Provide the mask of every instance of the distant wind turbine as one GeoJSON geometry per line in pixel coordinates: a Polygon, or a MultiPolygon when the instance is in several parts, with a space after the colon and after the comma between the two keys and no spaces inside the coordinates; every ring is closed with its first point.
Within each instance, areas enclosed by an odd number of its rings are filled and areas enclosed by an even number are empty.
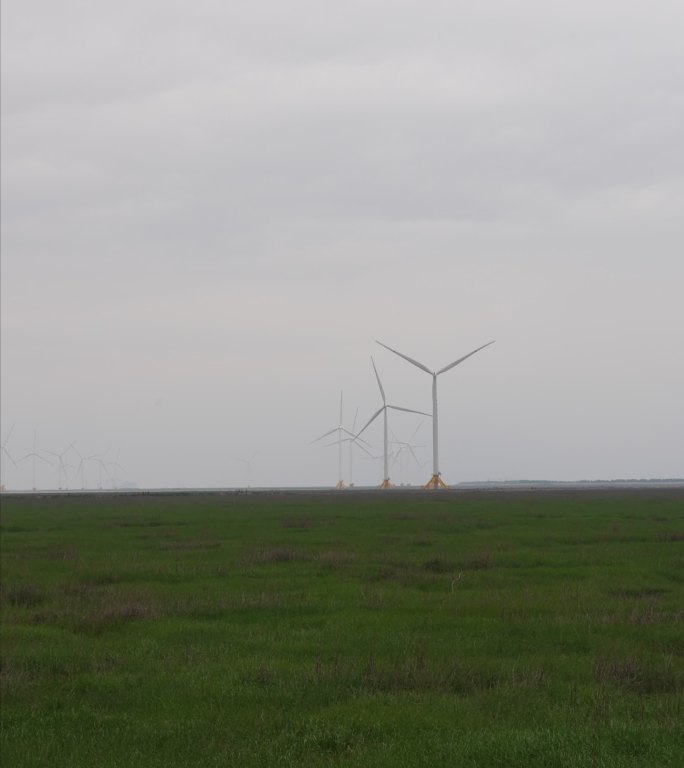
{"type": "Polygon", "coordinates": [[[310,445],[315,443],[336,432],[338,440],[333,444],[338,444],[338,481],[335,487],[338,491],[344,489],[346,486],[343,480],[342,469],[342,443],[347,439],[342,437],[343,433],[353,440],[357,436],[342,426],[343,418],[343,394],[341,391],[340,396],[340,409],[338,426],[330,430],[309,443],[310,445]]]}
{"type": "Polygon", "coordinates": [[[86,459],[82,455],[75,446],[76,445],[72,444],[72,450],[75,452],[79,459],[79,463],[76,469],[77,473],[80,474],[81,486],[81,490],[85,490],[86,485],[85,476],[85,463],[86,459]]]}
{"type": "Polygon", "coordinates": [[[233,460],[246,464],[247,480],[247,488],[251,488],[252,462],[259,452],[258,448],[251,456],[249,459],[239,458],[237,457],[233,460]]]}
{"type": "Polygon", "coordinates": [[[58,490],[62,490],[62,477],[64,477],[64,487],[68,489],[68,479],[67,466],[68,466],[64,460],[64,456],[72,449],[73,444],[71,444],[60,453],[59,453],[45,449],[40,449],[45,453],[47,453],[55,457],[57,470],[57,486],[58,490]]]}
{"type": "MultiPolygon", "coordinates": [[[[379,457],[372,454],[366,446],[371,446],[368,442],[357,437],[348,437],[340,439],[342,443],[347,443],[349,447],[349,486],[350,488],[354,486],[353,477],[353,450],[355,447],[361,449],[366,455],[375,460],[379,457]]],[[[332,443],[325,444],[324,447],[327,448],[339,445],[340,441],[339,438],[332,443]]],[[[352,427],[352,431],[355,427],[356,421],[356,415],[352,427]]]]}
{"type": "MultiPolygon", "coordinates": [[[[354,487],[353,476],[353,450],[355,447],[360,449],[367,454],[370,458],[374,459],[379,458],[370,453],[370,452],[365,446],[370,445],[366,442],[354,437],[347,438],[343,438],[342,442],[348,443],[349,449],[349,455],[348,459],[349,467],[349,487],[354,487]]],[[[352,425],[352,433],[355,431],[358,414],[358,409],[357,407],[352,425]]],[[[338,444],[338,440],[333,443],[329,444],[323,447],[330,447],[338,444]]]]}
{"type": "Polygon", "coordinates": [[[408,441],[399,440],[392,430],[390,430],[391,439],[390,444],[398,447],[394,452],[391,466],[392,470],[394,466],[397,462],[399,465],[400,476],[402,485],[407,482],[406,459],[412,457],[417,467],[422,467],[428,462],[423,462],[419,461],[414,449],[421,448],[425,448],[425,445],[419,445],[412,442],[416,435],[422,425],[422,421],[413,433],[408,441]]]}
{"type": "Polygon", "coordinates": [[[86,460],[94,461],[98,466],[98,486],[99,490],[103,490],[103,470],[106,481],[109,479],[109,474],[105,463],[104,458],[109,450],[109,448],[102,454],[96,454],[86,457],[86,460]]]}
{"type": "Polygon", "coordinates": [[[432,389],[433,411],[432,415],[433,421],[433,475],[423,488],[429,489],[449,488],[442,479],[439,467],[438,440],[438,414],[437,391],[437,377],[458,365],[477,352],[494,343],[493,341],[487,343],[460,358],[437,371],[432,371],[426,366],[419,362],[396,350],[389,347],[381,342],[377,341],[378,344],[414,365],[432,376],[433,380],[432,389]]]}
{"type": "MultiPolygon", "coordinates": [[[[110,462],[106,462],[105,467],[113,467],[113,473],[109,475],[112,485],[113,489],[118,490],[119,488],[119,483],[118,470],[123,470],[123,467],[119,464],[118,460],[113,460],[115,461],[110,462]]],[[[119,455],[117,451],[117,459],[119,455]]]]}
{"type": "Polygon", "coordinates": [[[393,487],[389,475],[388,430],[387,410],[390,409],[427,416],[431,414],[393,405],[387,404],[385,393],[372,356],[371,357],[372,364],[379,388],[383,404],[381,408],[372,416],[356,436],[358,438],[382,412],[384,424],[383,433],[384,437],[383,444],[384,471],[383,478],[380,489],[388,489],[393,487]]]}
{"type": "Polygon", "coordinates": [[[32,467],[32,490],[37,491],[37,471],[36,458],[49,465],[52,463],[50,462],[38,453],[37,444],[37,431],[34,431],[33,450],[19,459],[19,463],[29,458],[33,458],[32,467]]]}

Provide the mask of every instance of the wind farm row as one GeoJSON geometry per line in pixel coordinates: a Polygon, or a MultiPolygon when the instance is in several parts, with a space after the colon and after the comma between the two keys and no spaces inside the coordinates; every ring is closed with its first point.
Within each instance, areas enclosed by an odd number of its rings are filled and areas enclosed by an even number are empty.
{"type": "MultiPolygon", "coordinates": [[[[340,490],[354,486],[354,454],[382,463],[382,475],[378,477],[377,486],[383,490],[406,485],[409,465],[415,470],[426,465],[429,460],[417,454],[427,451],[427,446],[414,442],[423,422],[408,426],[406,420],[394,429],[390,425],[390,413],[393,420],[400,414],[431,419],[432,473],[422,487],[429,490],[448,488],[441,474],[439,459],[439,428],[437,386],[438,378],[492,343],[484,344],[441,368],[434,370],[413,358],[378,341],[379,346],[432,377],[432,411],[389,401],[375,359],[371,355],[371,366],[380,397],[377,410],[357,429],[358,408],[350,427],[344,425],[344,394],[340,393],[338,424],[313,440],[308,444],[337,449],[337,481],[335,487],[340,490]],[[381,418],[382,434],[380,449],[371,443],[371,426],[381,418]],[[396,433],[408,434],[410,428],[413,432],[408,439],[400,440],[396,433]],[[391,478],[394,471],[399,473],[399,480],[391,478]]],[[[19,450],[20,441],[12,425],[4,437],[1,448],[0,484],[3,490],[9,489],[8,468],[12,477],[11,488],[38,490],[114,490],[131,485],[121,483],[120,474],[123,469],[119,461],[119,452],[113,453],[111,447],[102,452],[82,451],[74,440],[65,446],[46,448],[39,445],[36,429],[30,449],[19,450]]],[[[247,488],[254,486],[254,468],[258,450],[247,457],[225,456],[226,465],[244,464],[247,488]]],[[[266,487],[266,483],[258,481],[257,486],[266,487]]]]}
{"type": "Polygon", "coordinates": [[[30,481],[31,490],[36,491],[40,489],[69,490],[91,490],[118,489],[120,485],[120,475],[122,468],[119,462],[119,451],[113,456],[111,447],[100,453],[81,452],[74,441],[64,447],[53,450],[39,446],[38,432],[34,429],[31,447],[28,452],[22,452],[16,444],[15,424],[12,424],[2,441],[0,463],[0,489],[6,490],[8,469],[12,467],[15,478],[20,477],[24,486],[30,481]]]}

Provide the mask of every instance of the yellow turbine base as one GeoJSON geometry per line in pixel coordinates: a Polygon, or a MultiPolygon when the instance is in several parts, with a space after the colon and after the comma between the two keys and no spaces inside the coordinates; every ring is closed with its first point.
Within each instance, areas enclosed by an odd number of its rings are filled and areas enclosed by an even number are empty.
{"type": "Polygon", "coordinates": [[[343,481],[340,481],[336,484],[335,489],[338,490],[342,490],[346,489],[347,486],[346,485],[343,481]]]}
{"type": "Polygon", "coordinates": [[[434,474],[430,479],[422,488],[426,490],[431,490],[448,489],[449,487],[442,479],[440,474],[434,474]]]}
{"type": "Polygon", "coordinates": [[[395,487],[393,483],[388,478],[383,480],[383,481],[379,487],[379,489],[385,489],[383,490],[391,489],[395,487]]]}

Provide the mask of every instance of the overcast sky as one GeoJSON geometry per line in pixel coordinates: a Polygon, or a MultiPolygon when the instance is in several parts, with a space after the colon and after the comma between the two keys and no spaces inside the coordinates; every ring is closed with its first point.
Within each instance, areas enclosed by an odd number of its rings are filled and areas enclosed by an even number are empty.
{"type": "MultiPolygon", "coordinates": [[[[684,6],[680,0],[318,1],[4,0],[2,52],[2,438],[15,460],[37,447],[61,453],[72,441],[82,456],[106,453],[109,471],[142,487],[243,485],[247,468],[235,458],[253,458],[253,485],[333,485],[337,479],[337,450],[308,442],[337,425],[340,390],[344,390],[344,425],[364,422],[381,404],[369,357],[373,354],[390,403],[430,411],[430,377],[374,343],[380,340],[436,370],[493,338],[497,342],[439,378],[441,468],[445,481],[680,477],[684,476],[684,6]]],[[[393,412],[389,423],[400,441],[414,437],[422,468],[406,464],[404,480],[426,481],[430,473],[430,420],[393,412]]],[[[6,460],[3,480],[10,489],[32,486],[31,458],[16,467],[6,460]]],[[[354,460],[355,483],[380,483],[383,465],[360,454],[354,460]]],[[[57,469],[37,462],[37,487],[55,487],[57,469]]],[[[380,453],[380,421],[364,433],[380,453]]],[[[98,483],[95,459],[84,474],[90,488],[98,483]]]]}

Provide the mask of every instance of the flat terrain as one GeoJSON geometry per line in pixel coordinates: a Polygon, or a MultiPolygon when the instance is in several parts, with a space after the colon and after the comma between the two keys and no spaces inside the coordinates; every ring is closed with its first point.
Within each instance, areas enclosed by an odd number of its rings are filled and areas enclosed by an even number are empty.
{"type": "Polygon", "coordinates": [[[2,499],[2,765],[17,767],[294,766],[624,767],[683,766],[684,748],[684,490],[649,489],[584,491],[257,493],[8,496],[2,499]]]}

